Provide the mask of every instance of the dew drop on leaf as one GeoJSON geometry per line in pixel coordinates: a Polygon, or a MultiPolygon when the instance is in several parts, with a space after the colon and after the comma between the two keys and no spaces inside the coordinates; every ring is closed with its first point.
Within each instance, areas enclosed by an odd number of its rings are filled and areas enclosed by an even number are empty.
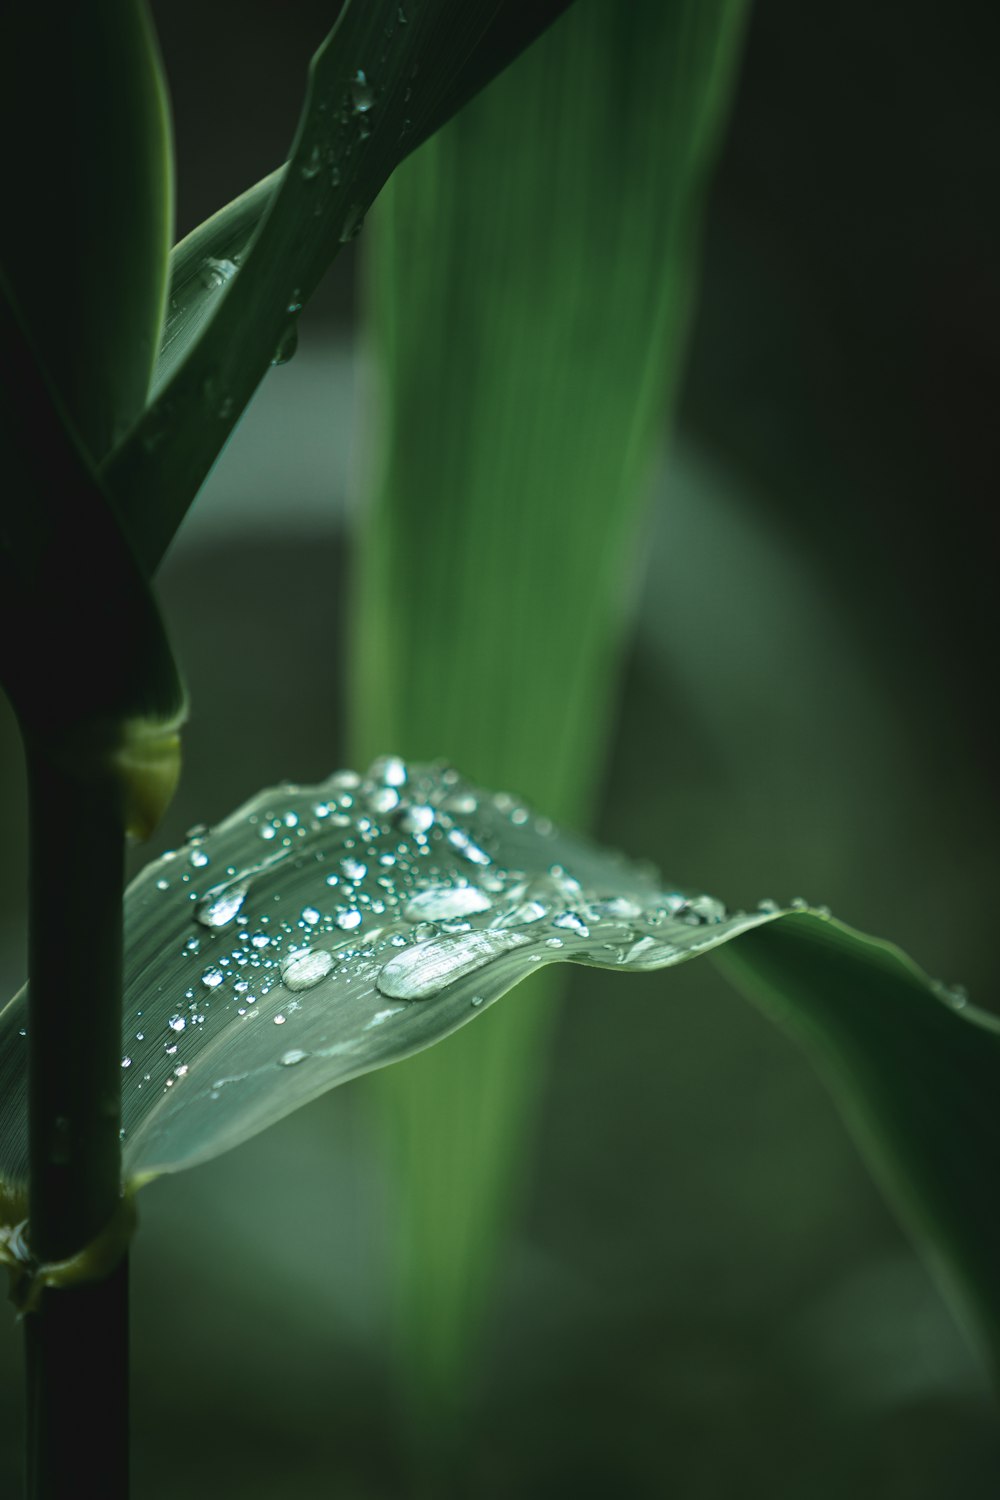
{"type": "Polygon", "coordinates": [[[363,114],[370,110],[374,103],[374,94],[365,72],[359,68],[351,82],[351,99],[353,112],[357,115],[363,114]]]}
{"type": "Polygon", "coordinates": [[[398,819],[398,827],[405,833],[420,835],[426,834],[433,827],[435,820],[435,812],[431,806],[424,804],[416,804],[405,807],[401,812],[398,819]]]}
{"type": "Polygon", "coordinates": [[[407,920],[415,922],[441,920],[484,912],[492,908],[492,899],[475,885],[432,888],[418,893],[404,905],[403,914],[407,920]]]}
{"type": "Polygon", "coordinates": [[[298,346],[298,330],[297,323],[293,321],[286,328],[278,342],[271,360],[272,367],[287,364],[293,358],[298,346]]]}
{"type": "Polygon", "coordinates": [[[208,290],[218,289],[230,281],[236,274],[238,268],[232,259],[208,257],[203,261],[200,273],[200,278],[203,286],[208,290]]]}
{"type": "Polygon", "coordinates": [[[458,979],[487,966],[502,955],[527,943],[529,939],[524,934],[508,931],[487,931],[435,938],[409,947],[397,954],[384,965],[376,980],[378,990],[387,997],[407,1000],[430,999],[458,979]]]}
{"type": "Polygon", "coordinates": [[[327,949],[300,949],[282,960],[280,968],[281,978],[286,988],[295,991],[308,990],[329,974],[335,963],[332,955],[327,949]]]}
{"type": "Polygon", "coordinates": [[[208,893],[199,905],[196,912],[197,920],[203,925],[211,929],[221,929],[231,924],[239,914],[249,890],[249,882],[241,882],[208,893]]]}

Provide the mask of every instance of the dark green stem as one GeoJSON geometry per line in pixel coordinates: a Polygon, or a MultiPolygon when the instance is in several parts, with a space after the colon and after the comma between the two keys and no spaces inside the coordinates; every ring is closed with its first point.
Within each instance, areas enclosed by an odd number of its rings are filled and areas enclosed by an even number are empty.
{"type": "MultiPolygon", "coordinates": [[[[29,1237],[32,1253],[41,1263],[67,1259],[85,1248],[115,1215],[121,1194],[120,1067],[124,837],[118,797],[110,781],[79,780],[29,744],[27,751],[30,817],[29,962],[29,1237]]],[[[107,1279],[43,1293],[39,1307],[25,1316],[27,1379],[27,1493],[30,1500],[69,1500],[87,1491],[108,1500],[123,1500],[128,1490],[128,1332],[127,1265],[123,1261],[107,1279]]]]}

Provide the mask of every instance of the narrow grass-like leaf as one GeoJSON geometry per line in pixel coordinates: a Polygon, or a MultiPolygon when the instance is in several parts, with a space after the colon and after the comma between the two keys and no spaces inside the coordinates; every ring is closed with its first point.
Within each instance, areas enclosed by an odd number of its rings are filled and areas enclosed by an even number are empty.
{"type": "MultiPolygon", "coordinates": [[[[904,1210],[988,1330],[997,1331],[1000,1226],[993,1202],[1000,1143],[993,1106],[1000,1077],[1000,1024],[966,1006],[956,1006],[898,950],[858,934],[817,913],[763,909],[729,914],[715,899],[664,887],[654,872],[559,831],[510,796],[486,794],[443,766],[409,766],[391,755],[375,763],[364,778],[341,772],[317,788],[286,786],[262,793],[213,830],[195,831],[186,846],[150,864],[128,891],[123,1067],[124,1170],[133,1185],[196,1164],[229,1149],[331,1086],[424,1049],[483,1013],[520,980],[546,965],[567,961],[637,972],[664,968],[733,943],[729,965],[782,1026],[805,1038],[838,1097],[863,1124],[863,1139],[904,1210]]],[[[24,1211],[25,992],[0,1013],[0,1167],[4,1221],[10,1228],[24,1211]]],[[[629,1025],[619,998],[607,1024],[629,1025]]]]}
{"type": "MultiPolygon", "coordinates": [[[[728,0],[613,5],[581,0],[533,50],[398,172],[375,210],[371,283],[378,418],[354,616],[353,744],[361,760],[388,742],[416,758],[444,752],[485,785],[513,785],[560,818],[582,820],[593,799],[611,729],[618,657],[629,620],[623,597],[684,347],[693,290],[701,202],[731,88],[746,7],[728,0]]],[[[552,1009],[529,995],[472,1033],[379,1086],[399,1201],[394,1236],[407,1400],[450,1403],[486,1298],[522,1162],[552,1009]]]]}
{"type": "Polygon", "coordinates": [[[106,479],[145,567],[152,573],[225,441],[341,244],[359,232],[368,208],[400,160],[567,5],[568,0],[423,0],[407,5],[346,0],[335,27],[312,60],[305,104],[288,164],[228,209],[225,223],[196,232],[176,264],[177,306],[171,311],[158,394],[138,425],[108,462],[106,479]],[[192,284],[189,259],[218,233],[234,247],[229,255],[205,254],[197,273],[205,297],[192,284]],[[236,250],[244,229],[252,230],[244,249],[236,250]]]}

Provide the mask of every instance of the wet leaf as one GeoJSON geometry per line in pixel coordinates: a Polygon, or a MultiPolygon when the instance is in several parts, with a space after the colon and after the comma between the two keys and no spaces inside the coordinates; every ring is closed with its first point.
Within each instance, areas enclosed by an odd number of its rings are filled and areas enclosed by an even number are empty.
{"type": "MultiPolygon", "coordinates": [[[[965,1291],[985,1325],[995,1324],[1000,1233],[991,1195],[1000,1163],[1000,1136],[991,1109],[1000,1077],[1000,1025],[934,984],[896,950],[808,910],[729,912],[714,898],[664,885],[654,871],[560,832],[511,796],[484,793],[444,766],[410,765],[387,755],[362,778],[344,771],[317,787],[286,786],[263,792],[213,830],[193,829],[186,845],[151,863],[129,889],[122,1069],[125,1173],[134,1185],[206,1160],[236,1145],[334,1085],[428,1047],[482,1014],[525,976],[548,964],[574,962],[634,973],[668,967],[736,941],[734,968],[767,1010],[812,1049],[911,1223],[965,1291]]],[[[9,1223],[24,1211],[26,1010],[23,990],[0,1014],[3,1210],[9,1223]]],[[[629,1025],[618,996],[608,1025],[629,1025]]]]}

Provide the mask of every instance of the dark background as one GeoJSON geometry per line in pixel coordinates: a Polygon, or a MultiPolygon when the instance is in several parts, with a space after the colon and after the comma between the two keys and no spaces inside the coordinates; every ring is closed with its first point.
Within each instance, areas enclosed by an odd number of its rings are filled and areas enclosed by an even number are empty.
{"type": "MultiPolygon", "coordinates": [[[[736,905],[803,894],[857,926],[897,941],[928,969],[995,1009],[995,720],[998,265],[995,6],[759,1],[706,226],[703,283],[677,430],[657,484],[599,829],[611,842],[736,905]]],[[[1000,1479],[1000,1434],[983,1375],[929,1277],[876,1194],[819,1083],[790,1046],[701,964],[625,982],[577,973],[560,1022],[544,1116],[493,1324],[459,1405],[456,1493],[731,1497],[993,1497],[1000,1479]]],[[[413,1494],[386,1352],[383,1188],[365,1123],[364,1082],[336,1092],[219,1162],[147,1190],[134,1257],[136,1495],[390,1496],[413,1494]]],[[[342,760],[345,543],[360,239],[342,254],[304,320],[298,358],[269,377],[162,572],[162,598],[194,700],[183,785],[160,842],[222,815],[264,784],[322,777],[342,760]],[[295,669],[310,654],[309,691],[295,669]]],[[[180,234],[282,161],[293,129],[308,57],[328,27],[330,6],[164,2],[154,5],[175,102],[180,234]]],[[[0,967],[9,994],[24,977],[24,794],[16,737],[6,715],[0,724],[6,857],[0,868],[0,967]]],[[[0,1495],[16,1492],[20,1395],[18,1330],[0,1333],[0,1495]]]]}

